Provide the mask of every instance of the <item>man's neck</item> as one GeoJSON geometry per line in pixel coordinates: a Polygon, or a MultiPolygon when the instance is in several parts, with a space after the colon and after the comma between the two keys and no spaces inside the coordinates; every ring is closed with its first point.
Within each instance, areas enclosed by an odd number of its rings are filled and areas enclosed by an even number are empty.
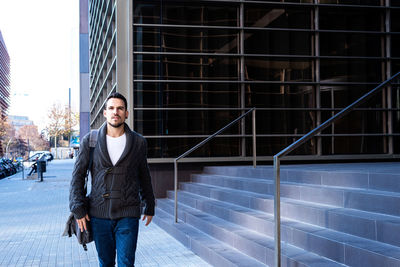
{"type": "Polygon", "coordinates": [[[125,131],[124,125],[123,123],[120,127],[116,128],[111,126],[107,124],[107,135],[111,137],[119,137],[123,135],[125,131]]]}

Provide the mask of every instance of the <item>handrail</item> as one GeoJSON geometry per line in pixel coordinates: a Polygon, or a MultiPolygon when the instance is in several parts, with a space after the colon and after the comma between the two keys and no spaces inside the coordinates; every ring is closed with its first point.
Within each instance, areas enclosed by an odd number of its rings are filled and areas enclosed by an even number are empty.
{"type": "Polygon", "coordinates": [[[252,112],[252,122],[253,144],[253,166],[255,169],[256,165],[256,122],[255,117],[256,113],[256,108],[252,108],[246,112],[233,121],[228,124],[219,130],[202,141],[190,149],[174,159],[174,192],[175,196],[174,203],[175,201],[174,210],[175,223],[179,222],[178,221],[178,207],[177,202],[178,180],[178,167],[177,165],[179,160],[185,157],[206,143],[222,132],[229,128],[237,122],[241,120],[251,112],[252,112]]]}
{"type": "Polygon", "coordinates": [[[301,138],[282,150],[273,157],[274,166],[275,186],[274,206],[275,232],[275,266],[280,267],[281,265],[281,255],[280,218],[280,159],[297,148],[316,135],[336,121],[340,119],[346,115],[363,102],[371,97],[389,83],[400,75],[400,71],[358,99],[335,115],[330,118],[323,123],[306,134],[301,138]]]}

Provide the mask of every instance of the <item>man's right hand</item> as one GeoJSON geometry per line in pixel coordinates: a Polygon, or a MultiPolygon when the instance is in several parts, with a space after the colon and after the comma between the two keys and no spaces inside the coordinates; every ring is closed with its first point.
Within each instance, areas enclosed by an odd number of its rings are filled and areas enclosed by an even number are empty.
{"type": "Polygon", "coordinates": [[[85,229],[86,232],[87,228],[87,221],[90,221],[90,219],[87,213],[86,216],[80,219],[78,219],[76,220],[81,231],[82,233],[85,229]]]}

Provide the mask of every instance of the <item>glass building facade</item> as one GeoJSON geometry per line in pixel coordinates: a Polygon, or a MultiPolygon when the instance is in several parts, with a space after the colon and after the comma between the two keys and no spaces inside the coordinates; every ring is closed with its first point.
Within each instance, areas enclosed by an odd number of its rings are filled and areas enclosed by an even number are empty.
{"type": "Polygon", "coordinates": [[[8,110],[10,103],[10,59],[5,42],[2,35],[1,30],[0,33],[0,115],[3,120],[7,115],[8,111],[8,110]]]}
{"type": "MultiPolygon", "coordinates": [[[[123,5],[114,0],[93,0],[89,2],[90,104],[91,128],[98,128],[103,121],[102,110],[108,94],[119,90],[129,97],[132,128],[147,138],[149,147],[149,158],[160,159],[175,158],[252,107],[256,107],[257,143],[257,155],[269,158],[399,71],[400,65],[400,1],[376,0],[219,1],[130,1],[123,5]]],[[[392,158],[399,154],[400,96],[398,86],[388,86],[368,102],[291,154],[303,158],[339,157],[346,154],[356,159],[369,155],[392,158]]],[[[252,156],[251,117],[234,126],[210,143],[189,156],[202,158],[230,158],[252,156]]]]}

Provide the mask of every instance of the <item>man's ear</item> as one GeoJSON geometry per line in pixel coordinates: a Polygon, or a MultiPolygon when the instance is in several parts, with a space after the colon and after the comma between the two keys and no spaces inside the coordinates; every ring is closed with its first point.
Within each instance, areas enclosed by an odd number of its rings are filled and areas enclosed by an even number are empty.
{"type": "Polygon", "coordinates": [[[127,119],[129,114],[128,110],[127,112],[126,110],[125,118],[127,119]]]}

